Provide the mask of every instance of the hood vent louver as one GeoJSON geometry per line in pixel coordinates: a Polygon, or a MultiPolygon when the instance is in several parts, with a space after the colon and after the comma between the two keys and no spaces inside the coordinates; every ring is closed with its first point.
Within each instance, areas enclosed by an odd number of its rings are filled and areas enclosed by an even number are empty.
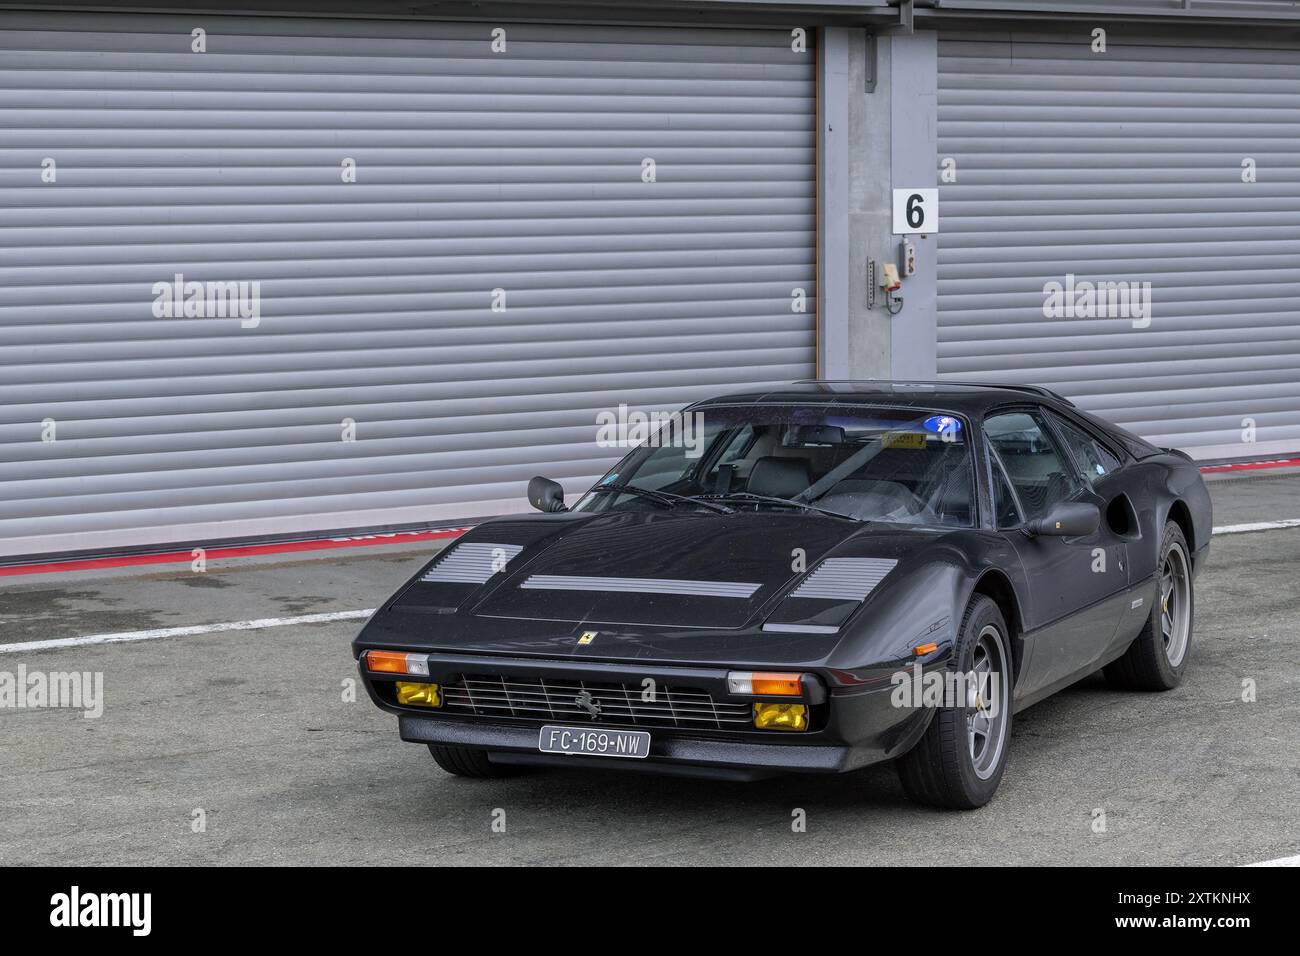
{"type": "Polygon", "coordinates": [[[420,578],[421,582],[484,584],[523,550],[519,545],[473,542],[456,544],[420,578]]]}
{"type": "Polygon", "coordinates": [[[518,586],[522,589],[633,593],[648,594],[668,594],[699,597],[750,598],[762,585],[755,583],[643,578],[557,575],[531,575],[518,586]]]}
{"type": "Polygon", "coordinates": [[[827,558],[789,594],[789,598],[862,602],[898,562],[894,559],[872,558],[827,558]]]}

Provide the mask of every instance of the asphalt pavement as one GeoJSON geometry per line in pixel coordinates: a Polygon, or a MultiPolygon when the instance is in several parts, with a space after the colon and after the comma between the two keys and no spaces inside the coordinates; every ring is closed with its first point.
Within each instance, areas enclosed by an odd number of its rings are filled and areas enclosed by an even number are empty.
{"type": "MultiPolygon", "coordinates": [[[[1118,693],[1094,676],[1017,716],[1006,775],[991,805],[965,814],[911,806],[888,765],[834,778],[793,776],[742,785],[579,770],[539,771],[499,781],[468,781],[441,773],[424,749],[398,740],[394,718],[377,711],[357,686],[349,648],[358,620],[172,636],[132,642],[0,654],[0,671],[102,672],[103,715],[89,719],[73,709],[0,709],[0,864],[805,864],[1243,864],[1300,854],[1300,528],[1217,535],[1197,587],[1197,617],[1187,678],[1169,694],[1118,693]]],[[[184,566],[0,578],[0,644],[373,608],[437,547],[427,541],[317,554],[212,562],[203,574],[184,566]]],[[[1217,526],[1300,517],[1300,475],[1213,481],[1217,526]]]]}

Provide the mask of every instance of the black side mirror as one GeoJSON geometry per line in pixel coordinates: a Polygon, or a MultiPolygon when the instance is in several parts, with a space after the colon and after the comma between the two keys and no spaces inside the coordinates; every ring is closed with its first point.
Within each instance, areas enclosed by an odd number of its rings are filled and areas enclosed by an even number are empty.
{"type": "Polygon", "coordinates": [[[1032,535],[1071,537],[1090,535],[1099,529],[1101,517],[1100,510],[1095,504],[1067,501],[1054,506],[1045,517],[1028,522],[1024,529],[1032,535]]]}
{"type": "Polygon", "coordinates": [[[536,476],[529,481],[527,493],[528,499],[531,505],[538,510],[546,513],[563,512],[568,510],[564,502],[564,490],[559,483],[541,476],[536,476]]]}

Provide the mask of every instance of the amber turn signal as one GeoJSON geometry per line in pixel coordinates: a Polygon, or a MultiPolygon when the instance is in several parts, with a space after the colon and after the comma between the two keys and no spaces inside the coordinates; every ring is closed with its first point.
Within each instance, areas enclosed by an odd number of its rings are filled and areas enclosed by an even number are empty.
{"type": "Polygon", "coordinates": [[[365,666],[368,671],[374,673],[405,674],[428,676],[427,656],[419,654],[410,654],[403,652],[371,649],[365,652],[365,666]]]}
{"type": "Polygon", "coordinates": [[[917,645],[914,649],[914,653],[916,657],[924,656],[938,649],[938,644],[933,642],[917,645]]]}
{"type": "Polygon", "coordinates": [[[365,655],[366,669],[372,672],[406,674],[406,653],[378,650],[368,650],[365,655]]]}
{"type": "Polygon", "coordinates": [[[762,696],[802,696],[802,675],[798,673],[774,672],[730,672],[728,676],[728,688],[731,693],[736,694],[762,696]]]}

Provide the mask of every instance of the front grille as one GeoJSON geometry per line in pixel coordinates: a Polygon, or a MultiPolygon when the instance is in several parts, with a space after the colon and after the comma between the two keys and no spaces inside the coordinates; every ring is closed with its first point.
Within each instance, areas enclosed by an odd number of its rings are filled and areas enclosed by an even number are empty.
{"type": "Polygon", "coordinates": [[[541,722],[556,720],[642,726],[669,726],[687,729],[736,730],[752,726],[751,703],[716,702],[706,690],[657,684],[652,700],[642,699],[646,692],[640,684],[601,683],[513,676],[465,675],[459,681],[443,685],[444,709],[488,717],[508,717],[532,719],[541,722]],[[599,705],[599,715],[594,715],[579,703],[579,699],[599,705]]]}

